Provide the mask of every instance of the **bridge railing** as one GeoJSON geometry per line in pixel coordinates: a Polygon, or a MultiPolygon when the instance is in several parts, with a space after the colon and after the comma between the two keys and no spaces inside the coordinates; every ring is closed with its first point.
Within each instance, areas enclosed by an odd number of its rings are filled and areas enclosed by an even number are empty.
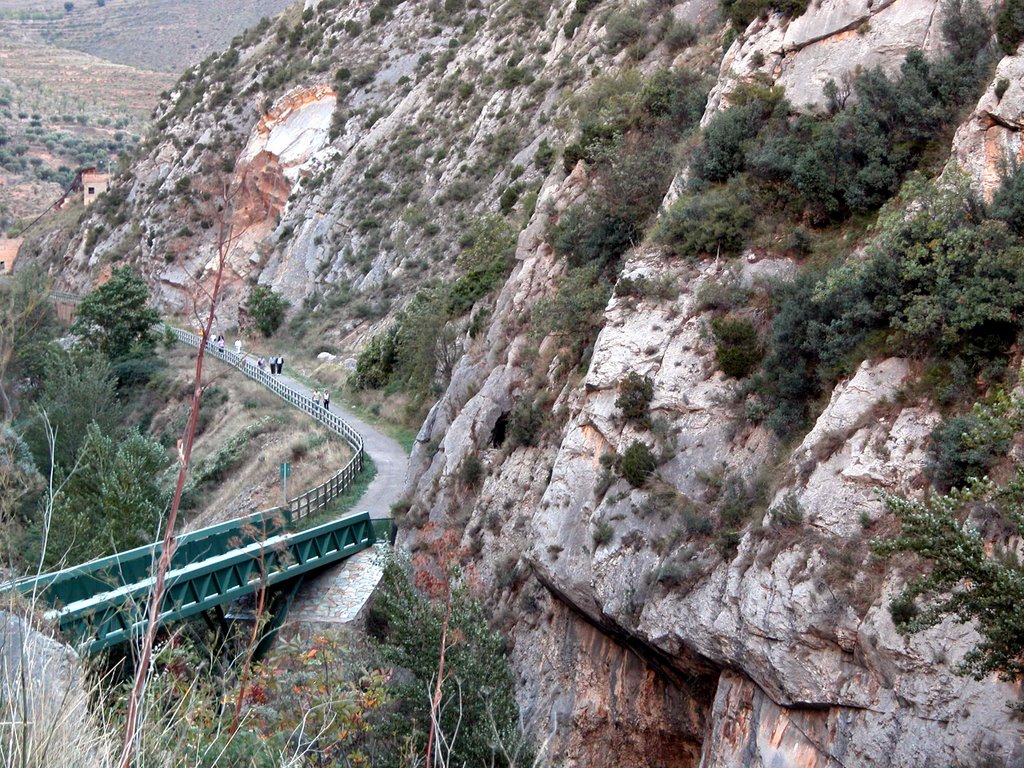
{"type": "MultiPolygon", "coordinates": [[[[363,440],[359,433],[336,414],[323,407],[307,396],[286,385],[276,376],[257,366],[251,355],[240,355],[228,349],[222,350],[208,340],[205,352],[231,365],[252,379],[263,385],[290,404],[307,414],[343,438],[353,449],[354,455],[339,471],[317,486],[287,500],[287,508],[291,521],[297,521],[315,514],[328,506],[349,488],[363,467],[364,459],[363,440]]],[[[164,324],[164,328],[170,331],[178,341],[199,348],[201,341],[200,335],[164,324]]]]}

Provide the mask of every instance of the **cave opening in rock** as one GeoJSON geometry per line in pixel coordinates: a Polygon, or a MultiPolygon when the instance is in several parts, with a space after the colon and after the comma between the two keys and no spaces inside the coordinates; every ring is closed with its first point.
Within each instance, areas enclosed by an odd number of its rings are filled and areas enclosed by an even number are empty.
{"type": "Polygon", "coordinates": [[[505,412],[500,415],[493,428],[491,441],[493,447],[498,448],[503,444],[506,438],[508,419],[509,413],[505,412]]]}

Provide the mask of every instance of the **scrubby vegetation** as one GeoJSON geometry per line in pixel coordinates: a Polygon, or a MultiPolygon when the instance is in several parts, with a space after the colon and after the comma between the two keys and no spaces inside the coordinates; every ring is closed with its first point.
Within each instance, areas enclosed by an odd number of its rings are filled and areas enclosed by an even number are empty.
{"type": "Polygon", "coordinates": [[[909,181],[894,204],[882,216],[867,261],[822,272],[808,271],[776,294],[776,310],[761,382],[768,399],[775,403],[769,421],[779,434],[790,434],[804,423],[807,403],[829,382],[846,373],[865,349],[881,344],[889,351],[919,357],[933,356],[963,361],[968,370],[980,373],[1005,366],[1008,352],[1021,330],[1021,272],[1024,244],[1002,221],[989,218],[965,179],[952,179],[938,185],[919,179],[909,181]]]}

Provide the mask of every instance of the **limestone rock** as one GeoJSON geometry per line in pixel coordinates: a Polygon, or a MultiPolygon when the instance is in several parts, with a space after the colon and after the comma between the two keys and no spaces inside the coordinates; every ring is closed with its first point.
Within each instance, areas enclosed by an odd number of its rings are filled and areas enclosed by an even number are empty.
{"type": "Polygon", "coordinates": [[[952,161],[967,172],[986,201],[991,201],[1008,168],[1016,167],[1024,157],[1024,143],[1020,133],[1024,125],[1024,55],[1004,57],[999,63],[992,81],[986,89],[972,114],[957,130],[953,140],[952,161]],[[996,95],[997,85],[1005,80],[1006,89],[1001,98],[996,95]]]}

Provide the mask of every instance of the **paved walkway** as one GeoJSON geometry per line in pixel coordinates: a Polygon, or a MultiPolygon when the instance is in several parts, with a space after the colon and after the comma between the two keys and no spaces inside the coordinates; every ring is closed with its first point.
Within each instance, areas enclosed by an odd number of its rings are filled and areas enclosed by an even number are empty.
{"type": "Polygon", "coordinates": [[[338,566],[327,569],[305,583],[288,612],[286,626],[340,624],[349,623],[356,618],[381,578],[382,572],[379,561],[386,547],[380,543],[373,548],[358,553],[338,566]]]}
{"type": "MultiPolygon", "coordinates": [[[[365,451],[372,459],[376,467],[376,475],[364,494],[353,508],[353,511],[368,511],[372,519],[391,518],[391,507],[401,496],[405,483],[408,464],[408,457],[403,448],[397,441],[381,432],[340,404],[332,402],[330,408],[362,436],[365,451]]],[[[286,385],[307,397],[311,397],[311,389],[285,374],[278,377],[286,385]]]]}

